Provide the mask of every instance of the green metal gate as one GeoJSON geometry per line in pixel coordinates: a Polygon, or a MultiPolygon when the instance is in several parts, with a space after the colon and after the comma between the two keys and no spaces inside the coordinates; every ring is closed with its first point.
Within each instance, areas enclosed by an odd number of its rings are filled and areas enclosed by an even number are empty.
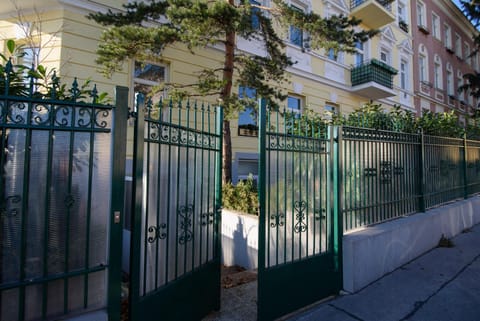
{"type": "Polygon", "coordinates": [[[259,224],[258,313],[258,320],[271,320],[305,306],[337,292],[341,289],[341,222],[338,213],[338,163],[338,129],[325,126],[318,126],[301,118],[298,114],[268,110],[265,101],[260,100],[259,168],[260,213],[259,224]]]}
{"type": "Polygon", "coordinates": [[[220,240],[219,236],[221,193],[222,109],[203,105],[191,104],[173,106],[172,102],[155,106],[150,103],[144,104],[143,98],[139,97],[136,119],[134,156],[134,217],[132,221],[132,233],[130,291],[130,321],[167,320],[198,320],[213,310],[218,310],[220,306],[220,240]]]}
{"type": "MultiPolygon", "coordinates": [[[[25,96],[15,96],[9,95],[7,78],[4,94],[0,98],[0,321],[61,319],[68,315],[77,314],[99,309],[109,309],[110,317],[120,319],[120,248],[108,245],[121,243],[121,213],[124,199],[113,196],[123,193],[125,147],[120,143],[114,144],[113,130],[119,141],[125,142],[125,128],[127,109],[77,101],[80,91],[75,81],[70,91],[72,95],[70,101],[56,99],[54,86],[50,99],[35,96],[33,79],[30,83],[30,92],[25,96]],[[113,161],[114,154],[119,156],[120,161],[113,161]]],[[[126,98],[126,89],[118,88],[117,99],[126,98]]],[[[94,89],[91,96],[94,102],[97,94],[94,89]]]]}

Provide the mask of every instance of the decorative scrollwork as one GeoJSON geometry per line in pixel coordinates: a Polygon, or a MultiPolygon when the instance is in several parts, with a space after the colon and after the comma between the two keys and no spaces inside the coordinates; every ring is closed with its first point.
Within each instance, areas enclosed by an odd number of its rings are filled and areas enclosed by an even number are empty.
{"type": "Polygon", "coordinates": [[[188,242],[193,240],[193,233],[191,230],[192,222],[192,218],[194,210],[193,204],[190,204],[186,206],[180,206],[178,210],[177,209],[178,218],[180,222],[180,228],[182,232],[181,233],[178,240],[179,244],[184,244],[188,242]]]}
{"type": "Polygon", "coordinates": [[[102,109],[104,110],[99,110],[95,112],[95,116],[94,119],[96,127],[101,128],[106,128],[108,124],[109,123],[105,120],[99,121],[99,118],[105,118],[109,117],[110,113],[110,111],[108,110],[102,109]]]}
{"type": "Polygon", "coordinates": [[[294,227],[294,232],[297,233],[301,233],[306,231],[307,229],[307,225],[305,222],[306,217],[305,216],[305,212],[307,205],[305,201],[296,201],[294,204],[294,209],[296,213],[295,218],[297,222],[294,227]]]}
{"type": "Polygon", "coordinates": [[[67,106],[57,106],[55,109],[55,115],[54,120],[55,118],[55,124],[61,126],[61,127],[65,127],[69,125],[69,119],[71,116],[71,107],[67,106]]]}
{"type": "Polygon", "coordinates": [[[318,221],[322,219],[326,219],[326,209],[324,208],[322,208],[318,210],[315,210],[314,215],[315,220],[318,221]]]}
{"type": "Polygon", "coordinates": [[[148,134],[149,134],[149,139],[156,140],[158,140],[160,136],[161,125],[157,123],[152,122],[148,124],[150,125],[149,126],[150,130],[148,134]]]}
{"type": "Polygon", "coordinates": [[[77,123],[78,127],[85,127],[83,128],[90,126],[92,122],[92,114],[91,109],[86,107],[83,107],[78,110],[78,114],[79,118],[78,117],[77,123]]]}
{"type": "Polygon", "coordinates": [[[25,117],[27,110],[27,104],[24,102],[15,102],[10,105],[9,108],[8,114],[8,118],[12,123],[17,124],[25,124],[26,122],[26,117],[25,117]]]}
{"type": "Polygon", "coordinates": [[[153,233],[153,236],[149,236],[147,240],[150,243],[152,243],[158,240],[165,239],[167,236],[166,230],[167,224],[163,223],[157,226],[153,226],[153,225],[148,228],[148,233],[153,233]]]}
{"type": "Polygon", "coordinates": [[[13,196],[8,196],[1,202],[0,203],[0,212],[1,216],[12,217],[14,217],[18,215],[18,210],[17,206],[21,201],[21,196],[19,195],[11,195],[13,196]],[[8,210],[6,209],[9,208],[8,210]]]}
{"type": "Polygon", "coordinates": [[[213,212],[209,212],[207,213],[202,213],[201,216],[201,225],[204,226],[213,224],[214,220],[214,214],[213,212]]]}
{"type": "Polygon", "coordinates": [[[64,201],[65,206],[69,209],[75,204],[75,200],[72,194],[69,194],[65,196],[64,201]]]}
{"type": "Polygon", "coordinates": [[[270,219],[273,221],[270,223],[270,227],[273,228],[280,227],[284,226],[284,221],[285,217],[284,213],[278,213],[270,216],[270,219]]]}
{"type": "Polygon", "coordinates": [[[51,120],[51,107],[48,106],[43,104],[35,104],[32,109],[32,123],[35,125],[49,125],[51,120]]]}

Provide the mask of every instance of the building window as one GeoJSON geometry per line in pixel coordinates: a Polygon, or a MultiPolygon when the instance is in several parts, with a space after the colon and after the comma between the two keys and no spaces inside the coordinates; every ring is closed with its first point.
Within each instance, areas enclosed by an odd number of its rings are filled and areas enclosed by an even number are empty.
{"type": "Polygon", "coordinates": [[[447,67],[446,76],[447,77],[446,82],[447,80],[447,94],[450,96],[454,96],[454,83],[453,74],[452,70],[447,67]]]}
{"type": "MultiPolygon", "coordinates": [[[[300,47],[303,47],[304,38],[304,34],[303,30],[295,26],[291,25],[289,31],[289,39],[291,43],[300,47]]],[[[305,8],[301,9],[299,6],[293,5],[292,4],[292,8],[300,12],[306,12],[305,8]]]]}
{"type": "Polygon", "coordinates": [[[365,45],[364,43],[359,41],[359,42],[356,43],[355,63],[357,66],[361,64],[365,61],[365,45]]]}
{"type": "Polygon", "coordinates": [[[451,49],[452,47],[451,29],[449,25],[445,24],[444,27],[444,42],[445,47],[451,49]]]}
{"type": "Polygon", "coordinates": [[[163,65],[154,64],[150,63],[143,64],[139,62],[135,62],[134,67],[134,73],[133,84],[135,99],[136,103],[136,98],[139,93],[146,95],[151,95],[153,88],[162,84],[166,82],[167,71],[167,67],[163,65]]]}
{"type": "MultiPolygon", "coordinates": [[[[457,83],[459,89],[463,84],[463,75],[459,72],[457,75],[457,83]]],[[[461,102],[465,102],[465,93],[462,89],[462,91],[459,91],[458,97],[461,102]]]]}
{"type": "Polygon", "coordinates": [[[390,50],[389,50],[385,48],[381,48],[380,51],[380,60],[385,63],[389,65],[391,64],[391,54],[390,50]]]}
{"type": "Polygon", "coordinates": [[[427,72],[427,68],[426,57],[423,55],[419,55],[419,78],[421,82],[428,82],[427,72]]]}
{"type": "Polygon", "coordinates": [[[443,85],[442,87],[441,67],[441,65],[439,62],[435,61],[434,66],[434,84],[435,88],[440,89],[442,89],[443,85]]]}
{"type": "Polygon", "coordinates": [[[287,101],[287,108],[289,112],[296,113],[300,114],[302,110],[303,100],[303,98],[299,96],[291,95],[289,95],[287,101]]]}
{"type": "Polygon", "coordinates": [[[402,90],[408,90],[408,63],[406,60],[402,59],[400,63],[400,86],[402,90]]]}
{"type": "MultiPolygon", "coordinates": [[[[257,114],[256,109],[252,106],[245,106],[245,109],[239,113],[238,124],[238,134],[241,136],[254,136],[258,135],[258,131],[257,114]]],[[[239,87],[239,91],[238,95],[239,99],[250,99],[254,103],[256,96],[256,90],[251,88],[245,87],[239,87]]]]}
{"type": "MultiPolygon", "coordinates": [[[[260,24],[259,15],[261,14],[261,10],[257,7],[252,7],[251,12],[252,18],[251,22],[252,26],[252,28],[256,30],[260,29],[260,24]]],[[[258,1],[252,0],[250,0],[250,4],[253,5],[259,6],[262,4],[258,1]]]]}
{"type": "Polygon", "coordinates": [[[426,17],[426,12],[424,3],[423,3],[419,1],[417,3],[417,22],[418,26],[427,28],[426,17]]]}
{"type": "Polygon", "coordinates": [[[439,40],[441,40],[440,21],[440,20],[439,16],[434,13],[432,13],[432,30],[433,36],[439,40]]]}
{"type": "Polygon", "coordinates": [[[258,158],[249,158],[245,157],[245,158],[241,157],[243,158],[238,158],[237,163],[237,182],[244,181],[245,181],[250,177],[248,176],[252,176],[255,183],[257,183],[258,177],[258,158]]]}
{"type": "Polygon", "coordinates": [[[471,66],[470,47],[468,43],[464,43],[464,58],[467,64],[471,66]]]}
{"type": "Polygon", "coordinates": [[[456,32],[455,35],[455,53],[457,57],[462,58],[462,51],[461,38],[456,32]]]}

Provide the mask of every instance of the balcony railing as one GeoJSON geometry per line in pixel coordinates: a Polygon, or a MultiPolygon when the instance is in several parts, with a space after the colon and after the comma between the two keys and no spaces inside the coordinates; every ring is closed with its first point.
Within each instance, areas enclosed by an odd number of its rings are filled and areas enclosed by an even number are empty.
{"type": "MultiPolygon", "coordinates": [[[[392,10],[392,2],[394,2],[394,0],[374,0],[386,9],[391,12],[392,10]]],[[[351,0],[351,10],[361,5],[366,2],[371,1],[369,0],[351,0]]]]}
{"type": "Polygon", "coordinates": [[[397,74],[397,70],[390,66],[376,59],[371,60],[363,63],[352,68],[351,73],[351,78],[352,86],[355,86],[370,82],[374,82],[391,89],[393,89],[393,76],[397,74]]]}

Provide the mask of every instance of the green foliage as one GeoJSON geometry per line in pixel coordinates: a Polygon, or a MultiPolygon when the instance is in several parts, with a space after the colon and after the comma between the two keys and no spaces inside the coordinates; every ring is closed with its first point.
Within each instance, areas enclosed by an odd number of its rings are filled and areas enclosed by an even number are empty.
{"type": "Polygon", "coordinates": [[[29,96],[42,99],[48,99],[52,98],[60,100],[73,101],[92,101],[99,104],[108,104],[111,100],[106,92],[96,93],[96,86],[91,90],[91,81],[89,78],[80,85],[75,80],[70,89],[64,84],[60,84],[60,78],[56,76],[55,70],[48,71],[42,64],[35,67],[18,64],[12,64],[12,60],[10,57],[18,59],[23,56],[22,46],[17,46],[14,40],[7,40],[8,57],[0,53],[0,95],[4,95],[8,88],[8,94],[14,96],[29,96]]]}
{"type": "Polygon", "coordinates": [[[334,115],[331,117],[326,117],[307,108],[301,115],[294,113],[285,113],[284,115],[286,122],[287,133],[294,135],[299,135],[311,137],[324,137],[326,130],[326,126],[330,124],[334,125],[367,128],[407,133],[420,133],[422,130],[424,134],[428,135],[461,138],[465,134],[470,138],[480,138],[480,122],[475,121],[464,129],[459,123],[458,117],[454,111],[439,113],[435,113],[428,111],[423,113],[422,117],[416,117],[414,113],[404,110],[399,106],[394,106],[390,111],[386,112],[383,108],[381,104],[367,103],[362,106],[350,114],[346,115],[334,115]]]}
{"type": "Polygon", "coordinates": [[[231,183],[223,184],[222,191],[223,201],[223,205],[225,208],[251,214],[258,215],[258,193],[255,181],[254,181],[252,176],[249,176],[246,181],[242,181],[238,182],[236,186],[232,185],[231,183]]]}
{"type": "Polygon", "coordinates": [[[177,91],[183,91],[187,94],[216,95],[222,100],[227,120],[233,118],[247,103],[231,92],[234,77],[240,86],[255,88],[258,95],[276,102],[283,100],[287,97],[279,85],[286,80],[285,69],[295,63],[285,53],[284,40],[274,27],[274,23],[287,27],[293,24],[307,32],[311,38],[309,42],[311,48],[331,48],[353,53],[357,41],[363,41],[375,35],[378,31],[355,31],[355,27],[361,22],[355,19],[342,16],[325,18],[315,13],[304,13],[294,9],[284,1],[274,0],[271,8],[255,6],[248,1],[166,0],[157,2],[134,2],[123,5],[125,12],[112,12],[91,14],[89,18],[109,27],[104,33],[97,52],[99,56],[97,60],[106,76],[121,70],[124,62],[129,59],[144,61],[154,58],[161,58],[165,48],[178,43],[186,45],[193,53],[210,45],[225,47],[225,56],[218,66],[200,71],[196,83],[190,84],[165,84],[178,96],[183,96],[177,91]],[[228,52],[229,38],[239,36],[248,40],[258,40],[266,47],[267,55],[256,55],[237,52],[233,55],[228,52]]]}

